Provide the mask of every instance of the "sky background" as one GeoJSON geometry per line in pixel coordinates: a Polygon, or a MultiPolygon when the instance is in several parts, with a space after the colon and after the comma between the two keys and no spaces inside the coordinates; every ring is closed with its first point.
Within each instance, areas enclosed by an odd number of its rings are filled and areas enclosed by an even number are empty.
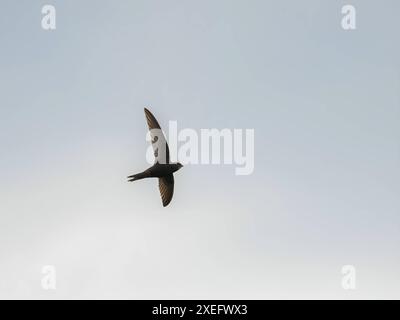
{"type": "Polygon", "coordinates": [[[0,5],[0,257],[0,298],[73,299],[219,298],[228,299],[344,298],[400,298],[400,125],[400,44],[398,40],[400,4],[397,0],[373,1],[335,1],[327,0],[283,1],[197,1],[1,0],[0,5]],[[132,184],[126,182],[126,176],[146,169],[146,126],[143,109],[149,107],[165,130],[169,120],[178,120],[178,128],[249,128],[255,130],[255,170],[251,176],[235,176],[233,165],[188,165],[175,174],[175,197],[167,208],[162,207],[156,180],[149,179],[132,184]],[[55,5],[57,12],[57,30],[48,32],[41,28],[41,9],[44,4],[55,5]],[[357,11],[357,30],[346,31],[341,28],[341,7],[346,4],[353,4],[357,11]],[[57,290],[44,290],[41,286],[43,265],[54,265],[57,273],[57,290]],[[356,267],[356,290],[344,290],[341,285],[343,264],[356,267]]]}

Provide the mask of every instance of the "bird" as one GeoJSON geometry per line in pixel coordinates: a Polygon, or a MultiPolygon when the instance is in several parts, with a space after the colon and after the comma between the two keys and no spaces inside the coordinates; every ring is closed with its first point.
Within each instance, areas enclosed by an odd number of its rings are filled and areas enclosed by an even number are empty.
{"type": "Polygon", "coordinates": [[[184,167],[181,163],[170,163],[170,157],[169,148],[165,137],[158,122],[152,113],[145,107],[144,111],[151,139],[155,159],[155,163],[145,171],[128,176],[128,182],[131,182],[147,178],[158,178],[159,189],[162,201],[163,207],[168,206],[172,199],[174,192],[174,177],[173,173],[184,167]]]}

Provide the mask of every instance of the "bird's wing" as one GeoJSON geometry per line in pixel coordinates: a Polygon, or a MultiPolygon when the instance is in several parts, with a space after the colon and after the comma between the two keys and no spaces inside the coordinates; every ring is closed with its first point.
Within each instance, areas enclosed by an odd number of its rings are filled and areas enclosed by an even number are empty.
{"type": "Polygon", "coordinates": [[[174,191],[174,179],[173,174],[169,174],[169,175],[159,178],[159,188],[162,200],[163,206],[165,207],[169,204],[172,199],[174,191]]]}
{"type": "Polygon", "coordinates": [[[146,118],[150,133],[152,145],[154,150],[155,162],[162,164],[169,164],[169,148],[165,137],[158,122],[154,116],[149,110],[145,108],[144,110],[146,118]]]}

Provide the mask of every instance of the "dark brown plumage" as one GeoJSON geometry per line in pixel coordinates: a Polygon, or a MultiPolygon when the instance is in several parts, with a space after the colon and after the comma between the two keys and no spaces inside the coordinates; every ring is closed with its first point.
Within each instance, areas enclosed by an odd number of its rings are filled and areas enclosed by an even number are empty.
{"type": "Polygon", "coordinates": [[[174,191],[174,178],[173,173],[180,169],[183,166],[179,163],[170,163],[170,158],[168,145],[165,137],[158,122],[154,116],[149,110],[145,108],[145,114],[150,133],[155,159],[154,165],[140,173],[128,176],[128,181],[134,181],[146,178],[158,178],[159,182],[159,190],[161,195],[163,206],[166,207],[171,202],[174,191]]]}

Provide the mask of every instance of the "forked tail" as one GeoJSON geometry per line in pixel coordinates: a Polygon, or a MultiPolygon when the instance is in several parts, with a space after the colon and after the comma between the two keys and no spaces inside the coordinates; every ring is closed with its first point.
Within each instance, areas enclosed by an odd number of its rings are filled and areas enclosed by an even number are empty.
{"type": "Polygon", "coordinates": [[[142,179],[146,177],[144,173],[140,173],[136,174],[128,176],[128,182],[130,182],[142,179]]]}

